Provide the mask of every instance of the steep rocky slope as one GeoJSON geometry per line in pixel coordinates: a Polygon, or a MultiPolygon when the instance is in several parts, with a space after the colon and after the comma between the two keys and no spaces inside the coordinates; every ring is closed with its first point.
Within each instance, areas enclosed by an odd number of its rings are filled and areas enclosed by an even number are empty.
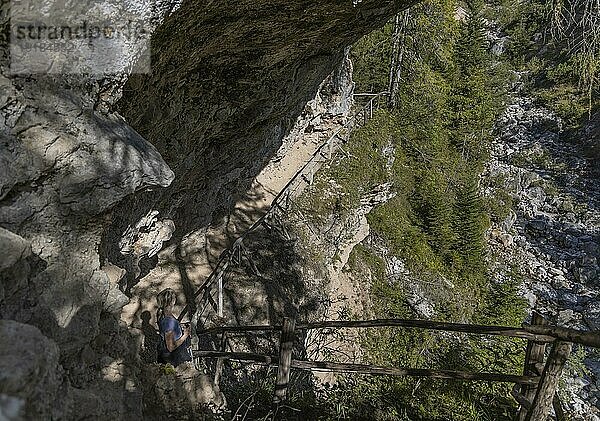
{"type": "MultiPolygon", "coordinates": [[[[314,97],[321,82],[341,64],[345,47],[407,5],[408,1],[258,2],[189,2],[158,2],[148,18],[162,23],[153,35],[153,71],[151,75],[103,77],[79,76],[15,76],[9,74],[8,33],[8,3],[2,3],[2,48],[0,58],[0,106],[2,118],[0,152],[0,221],[2,258],[0,316],[27,325],[9,325],[1,332],[0,342],[17,348],[30,346],[14,335],[15,329],[39,329],[26,340],[36,340],[47,353],[44,370],[27,369],[27,382],[3,380],[0,385],[2,414],[14,420],[25,414],[56,418],[142,416],[143,402],[156,401],[139,380],[143,370],[137,363],[142,331],[130,331],[118,322],[118,314],[129,299],[124,293],[147,272],[138,263],[166,242],[175,265],[183,254],[179,245],[189,232],[205,231],[211,222],[227,212],[276,150],[309,99],[314,97]],[[128,228],[137,236],[136,224],[151,211],[159,211],[160,234],[152,238],[150,249],[138,250],[128,247],[137,242],[122,239],[128,228]],[[34,399],[33,391],[42,389],[43,399],[34,399]],[[116,103],[127,122],[115,110],[116,103]]],[[[16,370],[27,355],[2,354],[3,366],[16,370]]],[[[42,4],[50,8],[62,3],[48,0],[42,4]]],[[[18,379],[20,373],[2,370],[18,379]]],[[[182,269],[181,283],[189,281],[182,269]]],[[[100,4],[110,9],[111,0],[100,4]]]]}
{"type": "MultiPolygon", "coordinates": [[[[589,156],[589,145],[597,142],[593,134],[597,128],[597,121],[591,120],[575,135],[563,132],[560,118],[530,98],[517,95],[498,123],[499,136],[494,144],[491,159],[484,177],[485,183],[497,187],[488,187],[487,194],[494,195],[501,191],[508,192],[513,209],[504,222],[490,232],[490,245],[502,262],[514,264],[523,275],[522,293],[528,298],[530,306],[557,324],[585,330],[597,330],[600,326],[599,268],[600,248],[600,213],[598,209],[600,198],[599,168],[597,160],[589,156]]],[[[599,368],[597,354],[590,349],[585,352],[585,363],[589,370],[587,374],[573,372],[566,376],[565,402],[576,419],[600,419],[598,385],[599,368]]]]}

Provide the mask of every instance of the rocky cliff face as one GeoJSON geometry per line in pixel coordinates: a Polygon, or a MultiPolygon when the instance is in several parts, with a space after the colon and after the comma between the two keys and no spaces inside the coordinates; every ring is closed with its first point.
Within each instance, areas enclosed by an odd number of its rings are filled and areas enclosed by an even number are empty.
{"type": "MultiPolygon", "coordinates": [[[[123,253],[123,233],[151,211],[160,211],[162,225],[168,233],[154,239],[153,247],[171,246],[174,261],[181,240],[191,231],[205,229],[216,217],[225,214],[278,147],[309,99],[314,97],[320,84],[342,61],[344,48],[367,32],[379,26],[409,1],[257,2],[157,2],[148,18],[162,23],[152,36],[152,74],[95,78],[90,76],[10,76],[9,69],[7,4],[2,5],[2,49],[0,55],[0,251],[0,317],[26,324],[22,327],[8,324],[0,330],[0,344],[14,344],[15,330],[39,328],[30,337],[42,355],[32,360],[27,354],[1,353],[2,375],[0,385],[0,413],[10,419],[30,416],[74,419],[80,416],[115,417],[142,414],[143,390],[137,358],[140,338],[118,323],[118,312],[128,300],[120,268],[127,270],[125,281],[136,282],[139,266],[123,253]],[[49,401],[59,395],[64,402],[58,407],[49,401]],[[74,396],[78,402],[76,411],[70,403],[74,396]],[[33,369],[18,371],[21,363],[33,369]],[[106,259],[116,266],[106,268],[106,259]]],[[[40,7],[56,7],[60,2],[45,0],[40,7]]],[[[110,0],[99,5],[111,7],[110,0]]]]}
{"type": "Polygon", "coordinates": [[[177,229],[173,243],[182,240],[185,235],[207,227],[211,221],[225,215],[241,193],[247,191],[251,182],[278,149],[308,101],[313,99],[322,81],[342,64],[345,47],[358,39],[360,35],[384,24],[391,10],[401,5],[394,2],[361,2],[355,5],[345,1],[323,4],[281,2],[264,4],[253,2],[237,4],[234,11],[227,5],[213,5],[207,10],[199,8],[192,2],[183,4],[177,13],[167,19],[154,36],[153,75],[138,75],[129,79],[118,107],[130,123],[158,149],[176,175],[174,183],[158,195],[139,195],[122,204],[117,210],[119,216],[106,235],[107,241],[106,256],[113,258],[115,250],[110,248],[111,238],[123,232],[127,225],[134,223],[152,208],[160,211],[161,215],[177,221],[177,229]]]}
{"type": "MultiPolygon", "coordinates": [[[[345,123],[352,101],[353,86],[351,63],[347,58],[338,70],[334,71],[321,85],[315,98],[307,103],[303,111],[271,160],[252,181],[249,189],[233,196],[233,210],[222,215],[216,214],[208,227],[199,226],[187,232],[181,241],[170,241],[163,247],[163,242],[171,238],[175,227],[172,219],[162,219],[157,210],[152,212],[126,230],[118,243],[122,254],[127,250],[129,259],[121,267],[131,268],[125,281],[132,300],[123,308],[122,318],[135,326],[139,326],[144,312],[154,313],[155,294],[159,288],[170,287],[184,294],[190,294],[189,286],[203,284],[224,251],[257,220],[266,213],[275,197],[324,141],[345,123]]],[[[225,301],[226,315],[237,313],[229,311],[246,305],[238,299],[255,300],[253,294],[264,295],[260,285],[264,278],[257,285],[259,290],[244,288],[236,284],[238,276],[227,281],[228,296],[225,301]]],[[[257,309],[256,318],[243,318],[247,324],[268,323],[279,316],[272,305],[266,305],[261,309],[257,309]]],[[[216,314],[207,308],[207,313],[202,315],[201,320],[206,321],[216,314]]],[[[289,301],[290,297],[279,296],[275,301],[285,300],[289,301]]]]}

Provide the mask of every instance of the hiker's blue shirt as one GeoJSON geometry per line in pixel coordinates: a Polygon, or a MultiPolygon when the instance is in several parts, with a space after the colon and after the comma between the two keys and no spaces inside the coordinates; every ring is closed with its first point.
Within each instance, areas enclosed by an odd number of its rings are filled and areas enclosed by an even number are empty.
{"type": "Polygon", "coordinates": [[[174,339],[175,341],[181,338],[183,334],[181,326],[178,320],[171,316],[163,316],[159,321],[159,328],[160,334],[164,342],[166,338],[166,333],[170,331],[174,331],[174,339]]]}
{"type": "Polygon", "coordinates": [[[158,322],[161,339],[157,344],[158,362],[163,363],[170,363],[176,367],[181,363],[192,360],[191,347],[191,340],[189,335],[184,342],[171,352],[167,350],[165,337],[167,332],[172,331],[174,334],[174,340],[177,341],[183,336],[181,325],[177,319],[171,316],[163,316],[158,322]]]}

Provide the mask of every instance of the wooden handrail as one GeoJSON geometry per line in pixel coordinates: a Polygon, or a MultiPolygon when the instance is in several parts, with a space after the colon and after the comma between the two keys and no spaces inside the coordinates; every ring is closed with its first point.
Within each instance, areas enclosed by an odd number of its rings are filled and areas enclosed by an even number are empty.
{"type": "MultiPolygon", "coordinates": [[[[297,325],[295,330],[305,330],[329,328],[359,328],[392,327],[422,328],[432,330],[438,330],[459,332],[477,334],[481,334],[514,337],[533,340],[541,342],[551,342],[555,340],[555,337],[541,334],[537,334],[529,332],[523,328],[518,328],[502,326],[488,326],[431,321],[427,320],[397,319],[376,319],[374,320],[346,321],[324,321],[297,325]]],[[[209,334],[223,332],[245,332],[268,331],[279,331],[282,327],[279,325],[263,325],[261,326],[230,326],[216,327],[204,330],[198,330],[197,334],[209,334]]]]}
{"type": "Polygon", "coordinates": [[[575,343],[595,348],[600,348],[600,332],[596,331],[584,331],[556,326],[542,325],[526,325],[525,328],[528,332],[535,334],[548,335],[566,342],[575,343]]]}
{"type": "MultiPolygon", "coordinates": [[[[398,319],[376,319],[374,320],[344,321],[324,321],[297,325],[295,330],[303,330],[327,328],[362,328],[385,327],[401,327],[460,332],[474,334],[492,335],[519,338],[548,343],[558,339],[591,347],[600,348],[600,332],[587,332],[568,328],[549,326],[529,325],[519,328],[503,326],[491,326],[453,323],[424,320],[398,319]]],[[[211,334],[221,332],[245,332],[268,331],[281,331],[282,325],[261,325],[259,326],[223,326],[197,331],[198,334],[211,334]]]]}

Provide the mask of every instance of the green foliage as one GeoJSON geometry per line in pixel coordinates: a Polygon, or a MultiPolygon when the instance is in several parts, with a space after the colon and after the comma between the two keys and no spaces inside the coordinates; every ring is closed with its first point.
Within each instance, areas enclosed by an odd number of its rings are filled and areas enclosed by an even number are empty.
{"type": "Polygon", "coordinates": [[[468,161],[481,162],[487,158],[487,151],[486,146],[491,138],[493,125],[498,114],[504,106],[505,87],[507,78],[506,69],[500,65],[493,65],[491,56],[488,52],[489,47],[484,34],[482,2],[470,0],[467,4],[467,21],[461,28],[457,43],[460,47],[457,51],[456,69],[454,73],[453,87],[450,99],[453,111],[452,125],[453,133],[453,141],[468,161]]]}
{"type": "Polygon", "coordinates": [[[566,362],[564,370],[566,375],[570,377],[577,377],[582,378],[591,374],[590,369],[586,366],[585,361],[586,357],[588,354],[583,346],[575,344],[574,343],[572,352],[569,358],[566,362]]]}
{"type": "Polygon", "coordinates": [[[432,177],[428,180],[428,184],[424,186],[426,188],[424,196],[424,219],[425,225],[432,249],[436,250],[439,255],[447,262],[452,262],[453,258],[453,247],[457,240],[457,234],[453,227],[453,214],[451,204],[448,200],[448,187],[445,181],[439,177],[432,177]]]}
{"type": "Polygon", "coordinates": [[[345,152],[334,165],[322,168],[315,178],[313,185],[309,187],[299,200],[300,205],[306,214],[318,221],[331,214],[343,215],[354,210],[359,204],[360,198],[374,187],[383,183],[388,179],[387,159],[382,152],[386,146],[400,138],[400,134],[394,125],[394,121],[387,111],[381,110],[375,112],[369,124],[354,131],[352,135],[352,142],[344,148],[345,152]]]}
{"type": "Polygon", "coordinates": [[[508,217],[514,204],[514,199],[506,190],[507,176],[503,175],[492,177],[488,175],[483,181],[485,181],[485,186],[491,190],[491,194],[483,199],[484,212],[489,216],[491,222],[500,223],[508,217]]]}
{"type": "Polygon", "coordinates": [[[537,97],[563,119],[568,127],[576,127],[582,119],[586,117],[588,113],[588,101],[577,86],[567,83],[558,83],[548,88],[540,88],[537,92],[537,97]]]}
{"type": "Polygon", "coordinates": [[[338,164],[325,171],[324,175],[334,180],[342,186],[342,194],[346,195],[350,203],[355,206],[362,195],[387,179],[386,159],[383,152],[388,143],[398,138],[399,134],[394,127],[387,112],[382,110],[375,113],[369,124],[353,132],[353,142],[345,149],[347,153],[338,164]],[[370,164],[365,166],[365,162],[370,164]]]}
{"type": "Polygon", "coordinates": [[[357,272],[358,266],[360,264],[365,264],[370,270],[371,275],[379,282],[383,282],[385,279],[385,265],[383,260],[369,249],[359,243],[358,245],[354,247],[349,257],[348,264],[352,271],[357,272]]]}
{"type": "Polygon", "coordinates": [[[509,277],[503,282],[491,283],[484,293],[486,294],[485,298],[486,304],[476,321],[482,324],[489,324],[517,326],[521,325],[525,317],[528,310],[528,305],[525,299],[521,297],[518,291],[518,287],[522,282],[522,278],[517,269],[513,266],[508,273],[509,277]]]}
{"type": "Polygon", "coordinates": [[[541,45],[539,36],[533,36],[537,34],[543,35],[547,30],[549,26],[546,4],[546,0],[536,0],[525,2],[514,0],[496,0],[494,9],[491,9],[495,19],[499,22],[501,28],[508,37],[505,57],[516,69],[526,65],[529,61],[535,57],[541,45]]]}
{"type": "MultiPolygon", "coordinates": [[[[560,9],[570,2],[550,2],[539,0],[525,2],[517,0],[504,0],[497,2],[495,13],[501,17],[500,23],[503,31],[508,36],[507,57],[515,70],[522,72],[526,82],[526,87],[532,95],[564,119],[567,128],[576,128],[600,106],[600,82],[600,44],[591,32],[599,21],[598,12],[593,6],[588,7],[594,17],[583,20],[584,10],[578,10],[575,16],[560,9]],[[562,16],[571,16],[573,21],[563,21],[562,16]]],[[[584,7],[587,2],[580,2],[579,6],[584,7]]]]}
{"type": "MultiPolygon", "coordinates": [[[[506,74],[493,64],[483,32],[482,3],[468,2],[468,16],[464,25],[458,25],[454,17],[455,3],[451,1],[436,1],[427,3],[411,12],[411,17],[417,23],[408,30],[409,43],[406,64],[405,79],[398,93],[397,109],[387,116],[389,123],[388,130],[379,137],[387,140],[391,131],[397,157],[394,166],[392,179],[397,187],[398,196],[387,204],[373,211],[368,217],[370,224],[391,246],[394,252],[407,257],[412,267],[427,272],[433,271],[452,272],[451,266],[463,267],[465,271],[481,265],[483,254],[483,232],[486,227],[486,218],[482,217],[483,208],[475,191],[478,185],[468,184],[475,179],[485,160],[492,127],[496,117],[503,107],[504,89],[506,74]],[[432,42],[436,47],[427,51],[421,46],[432,42]]],[[[382,43],[382,32],[372,35],[382,43]]],[[[354,49],[362,48],[372,44],[364,43],[354,49]]]]}
{"type": "Polygon", "coordinates": [[[391,45],[389,42],[393,32],[393,24],[390,22],[382,28],[363,38],[357,42],[351,51],[351,57],[354,67],[353,79],[356,84],[356,89],[360,92],[382,92],[388,90],[388,71],[390,63],[391,51],[391,45]]]}
{"type": "Polygon", "coordinates": [[[176,373],[174,366],[168,363],[164,365],[161,365],[164,374],[169,375],[175,375],[176,373]]]}
{"type": "Polygon", "coordinates": [[[471,175],[470,177],[466,177],[457,192],[456,211],[456,230],[459,236],[458,245],[458,249],[460,253],[467,270],[481,270],[483,264],[484,242],[483,233],[488,225],[482,210],[482,205],[476,175],[471,175]]]}
{"type": "MultiPolygon", "coordinates": [[[[440,381],[433,379],[353,377],[347,375],[337,391],[331,391],[327,398],[337,402],[343,409],[343,419],[387,419],[396,420],[413,419],[436,420],[510,420],[514,415],[514,404],[510,396],[510,385],[494,383],[440,381]]],[[[414,329],[382,328],[365,332],[362,344],[372,364],[400,367],[412,367],[465,370],[479,372],[498,372],[518,374],[522,368],[524,355],[524,342],[516,339],[498,338],[487,338],[463,335],[459,337],[438,332],[414,329]]],[[[524,300],[516,298],[520,279],[516,274],[507,281],[496,284],[488,282],[477,287],[480,295],[475,303],[468,299],[467,288],[472,291],[474,286],[456,285],[461,298],[467,297],[468,305],[476,305],[479,309],[466,319],[476,323],[491,324],[519,325],[524,318],[527,305],[524,300]]],[[[353,265],[358,261],[374,265],[372,273],[376,274],[372,291],[380,317],[411,318],[415,315],[407,304],[404,290],[386,280],[382,261],[369,249],[361,247],[354,252],[353,265]]],[[[458,305],[440,312],[439,317],[457,321],[466,321],[459,318],[466,308],[458,305]]]]}

